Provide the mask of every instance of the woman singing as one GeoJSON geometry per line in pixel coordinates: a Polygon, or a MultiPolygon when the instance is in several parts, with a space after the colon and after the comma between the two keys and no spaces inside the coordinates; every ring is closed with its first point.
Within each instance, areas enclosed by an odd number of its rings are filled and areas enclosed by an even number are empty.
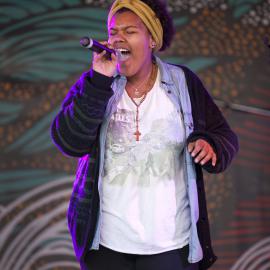
{"type": "Polygon", "coordinates": [[[237,138],[197,76],[186,67],[173,65],[164,62],[154,54],[165,49],[171,44],[174,31],[172,21],[163,2],[155,0],[115,0],[108,13],[108,40],[102,44],[114,49],[116,53],[107,58],[104,50],[101,54],[94,53],[90,71],[83,74],[79,81],[72,87],[52,125],[52,137],[55,143],[65,154],[80,158],[68,212],[68,223],[76,255],[83,270],[185,270],[208,269],[216,259],[211,247],[204,188],[202,168],[211,173],[219,173],[227,168],[238,149],[237,138]]]}

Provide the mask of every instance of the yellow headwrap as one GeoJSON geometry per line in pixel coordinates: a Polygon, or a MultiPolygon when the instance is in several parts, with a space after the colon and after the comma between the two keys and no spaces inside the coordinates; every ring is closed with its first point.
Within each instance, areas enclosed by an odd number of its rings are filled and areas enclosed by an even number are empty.
{"type": "Polygon", "coordinates": [[[163,43],[163,29],[160,20],[156,17],[155,13],[148,5],[143,2],[139,0],[116,0],[113,4],[109,12],[108,19],[108,26],[110,22],[112,17],[114,16],[117,11],[123,8],[126,8],[134,12],[144,23],[150,32],[152,36],[156,43],[155,51],[157,51],[162,47],[163,43]]]}

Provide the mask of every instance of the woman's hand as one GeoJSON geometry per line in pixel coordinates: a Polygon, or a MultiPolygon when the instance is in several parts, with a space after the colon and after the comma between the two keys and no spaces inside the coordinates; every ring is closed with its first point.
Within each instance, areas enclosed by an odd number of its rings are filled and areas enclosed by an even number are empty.
{"type": "Polygon", "coordinates": [[[188,144],[188,150],[191,154],[192,157],[195,157],[195,163],[200,163],[202,166],[210,160],[212,161],[212,166],[215,166],[216,164],[217,158],[215,153],[211,145],[206,141],[202,139],[199,139],[195,141],[188,144]]]}
{"type": "MultiPolygon", "coordinates": [[[[99,54],[94,52],[93,53],[92,67],[94,71],[95,71],[106,76],[111,77],[116,73],[117,69],[117,58],[115,54],[111,54],[111,59],[107,59],[109,58],[105,56],[106,52],[107,51],[104,51],[100,53],[99,54]]],[[[100,43],[110,48],[112,48],[107,41],[102,42],[100,43]]]]}

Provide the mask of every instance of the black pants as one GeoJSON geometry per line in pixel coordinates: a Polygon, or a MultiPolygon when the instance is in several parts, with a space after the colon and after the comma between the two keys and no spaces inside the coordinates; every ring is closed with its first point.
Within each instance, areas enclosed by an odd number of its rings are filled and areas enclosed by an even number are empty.
{"type": "Polygon", "coordinates": [[[141,255],[127,254],[114,251],[103,246],[100,246],[100,249],[94,251],[92,250],[87,254],[84,262],[81,262],[81,269],[84,270],[198,270],[198,264],[190,264],[187,262],[188,250],[188,246],[181,249],[174,250],[158,254],[152,255],[141,255]]]}

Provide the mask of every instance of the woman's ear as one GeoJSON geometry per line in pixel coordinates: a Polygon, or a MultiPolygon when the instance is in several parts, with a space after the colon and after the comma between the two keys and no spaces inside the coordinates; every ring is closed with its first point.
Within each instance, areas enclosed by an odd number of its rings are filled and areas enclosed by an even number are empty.
{"type": "Polygon", "coordinates": [[[151,47],[153,50],[156,46],[156,43],[153,41],[151,45],[151,47]]]}
{"type": "Polygon", "coordinates": [[[150,42],[150,46],[148,46],[152,49],[155,49],[157,45],[157,43],[151,38],[150,42]]]}
{"type": "Polygon", "coordinates": [[[156,43],[152,37],[151,36],[150,41],[149,47],[152,49],[154,49],[156,47],[156,43]]]}

